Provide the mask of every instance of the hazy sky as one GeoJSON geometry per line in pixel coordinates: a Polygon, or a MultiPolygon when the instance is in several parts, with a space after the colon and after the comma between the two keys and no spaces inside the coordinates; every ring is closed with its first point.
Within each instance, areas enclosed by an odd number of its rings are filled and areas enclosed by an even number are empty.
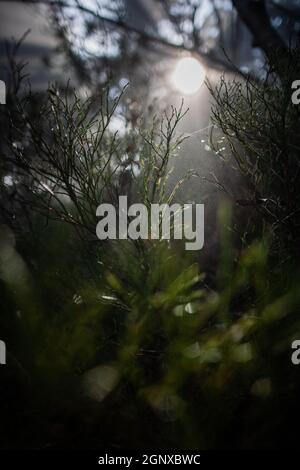
{"type": "MultiPolygon", "coordinates": [[[[59,67],[55,67],[55,62],[60,62],[64,59],[53,53],[55,48],[56,42],[48,21],[47,7],[42,4],[38,5],[26,4],[16,1],[4,1],[0,0],[0,79],[5,79],[6,74],[4,68],[6,64],[6,55],[5,42],[9,41],[13,38],[17,39],[21,38],[26,31],[31,30],[24,41],[18,57],[23,61],[28,62],[29,71],[31,78],[31,83],[34,88],[45,88],[49,81],[59,80],[62,75],[59,67]],[[50,71],[44,63],[49,61],[50,57],[53,65],[50,71]]],[[[162,13],[157,4],[153,8],[153,0],[127,0],[127,20],[130,24],[131,21],[143,28],[143,26],[151,21],[151,17],[156,21],[162,13]]],[[[85,0],[87,5],[91,7],[96,4],[94,0],[85,0]]]]}

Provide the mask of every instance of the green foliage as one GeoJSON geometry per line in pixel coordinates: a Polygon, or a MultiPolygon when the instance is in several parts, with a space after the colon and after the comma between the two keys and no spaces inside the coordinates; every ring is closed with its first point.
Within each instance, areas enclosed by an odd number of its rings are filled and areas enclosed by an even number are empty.
{"type": "MultiPolygon", "coordinates": [[[[185,176],[173,189],[168,186],[169,160],[175,153],[179,142],[175,130],[183,112],[174,110],[162,122],[155,120],[152,129],[138,131],[129,125],[123,137],[110,133],[109,122],[118,105],[118,99],[112,105],[104,92],[98,104],[80,100],[77,96],[64,98],[51,88],[42,113],[34,123],[21,106],[18,145],[12,142],[4,160],[4,173],[12,161],[26,187],[14,204],[27,203],[36,210],[30,216],[30,224],[21,223],[14,227],[18,238],[7,236],[0,257],[22,266],[24,276],[20,280],[1,272],[1,307],[0,327],[7,339],[10,366],[0,391],[1,401],[6,403],[8,411],[1,423],[2,446],[44,448],[113,446],[143,448],[228,448],[269,447],[293,445],[296,438],[286,427],[289,419],[298,411],[297,396],[300,383],[295,369],[290,360],[290,344],[300,334],[299,307],[299,272],[286,259],[283,267],[289,275],[284,277],[269,254],[269,238],[263,234],[239,252],[233,245],[228,228],[231,224],[232,208],[223,204],[219,211],[221,250],[216,286],[208,285],[195,254],[185,252],[182,245],[158,240],[100,242],[94,240],[96,206],[104,201],[113,201],[125,190],[132,200],[171,202],[177,187],[185,182],[185,176]],[[138,172],[133,172],[133,164],[137,164],[138,172]],[[11,432],[11,420],[16,423],[11,432]]],[[[237,117],[241,93],[228,98],[237,117]]],[[[274,188],[276,176],[266,176],[263,188],[274,188]]],[[[230,125],[229,111],[219,110],[224,113],[224,133],[230,125]]],[[[241,166],[250,169],[250,161],[241,159],[241,166]]],[[[250,140],[249,148],[257,149],[259,142],[250,140]]],[[[252,165],[262,173],[260,159],[252,165]]],[[[246,133],[238,135],[243,145],[246,133]]]]}
{"type": "MultiPolygon", "coordinates": [[[[210,90],[215,100],[215,105],[213,109],[213,122],[226,138],[226,149],[234,158],[235,166],[248,178],[250,195],[248,201],[240,201],[246,205],[255,207],[260,215],[267,224],[270,231],[276,235],[276,249],[281,252],[281,257],[299,254],[299,229],[300,225],[299,214],[299,186],[300,182],[299,161],[299,107],[292,103],[292,83],[299,75],[299,48],[292,50],[283,57],[278,54],[274,58],[272,67],[268,70],[265,80],[257,82],[249,78],[244,83],[234,80],[229,82],[222,78],[216,89],[209,85],[210,90]]],[[[213,131],[211,138],[214,149],[222,156],[222,150],[216,142],[213,131]]]]}

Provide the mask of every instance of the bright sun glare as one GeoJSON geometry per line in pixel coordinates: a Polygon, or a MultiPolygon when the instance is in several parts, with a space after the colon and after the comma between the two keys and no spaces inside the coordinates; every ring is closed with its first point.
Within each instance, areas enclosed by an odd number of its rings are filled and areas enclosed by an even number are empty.
{"type": "Polygon", "coordinates": [[[204,68],[199,61],[194,58],[190,57],[186,57],[179,60],[172,75],[172,82],[175,88],[180,92],[184,94],[189,95],[196,93],[200,88],[204,81],[205,77],[205,72],[204,68]]]}

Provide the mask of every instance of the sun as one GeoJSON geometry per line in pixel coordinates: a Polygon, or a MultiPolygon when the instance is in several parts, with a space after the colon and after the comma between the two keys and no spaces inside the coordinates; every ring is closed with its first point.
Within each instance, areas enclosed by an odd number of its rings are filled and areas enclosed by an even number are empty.
{"type": "Polygon", "coordinates": [[[205,70],[198,60],[194,58],[190,57],[186,57],[179,60],[173,72],[171,79],[172,83],[176,90],[182,93],[187,95],[191,95],[197,92],[200,88],[204,81],[205,77],[205,70]]]}

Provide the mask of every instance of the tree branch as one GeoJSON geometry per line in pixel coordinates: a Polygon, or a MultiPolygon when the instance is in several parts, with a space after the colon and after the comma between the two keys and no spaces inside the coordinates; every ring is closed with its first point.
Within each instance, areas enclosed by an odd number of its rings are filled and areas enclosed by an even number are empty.
{"type": "Polygon", "coordinates": [[[267,12],[264,0],[232,0],[233,4],[239,15],[250,31],[259,47],[264,51],[270,63],[273,63],[274,51],[283,52],[287,52],[287,48],[280,36],[272,26],[267,12]]]}
{"type": "Polygon", "coordinates": [[[284,6],[280,4],[275,2],[276,1],[271,1],[272,6],[282,13],[297,20],[300,20],[300,11],[290,9],[286,6],[284,6]]]}
{"type": "Polygon", "coordinates": [[[59,7],[63,9],[76,9],[84,13],[92,16],[101,23],[105,23],[123,30],[137,35],[147,42],[165,47],[177,51],[186,51],[198,57],[205,67],[215,69],[215,70],[232,72],[243,77],[244,79],[244,74],[236,67],[228,61],[224,61],[219,58],[212,55],[209,55],[203,52],[196,47],[187,47],[184,45],[180,45],[169,42],[161,37],[155,36],[139,29],[139,28],[128,24],[121,19],[115,19],[104,17],[99,13],[81,4],[71,5],[64,1],[58,0],[23,0],[23,3],[44,3],[50,6],[59,7]]]}

